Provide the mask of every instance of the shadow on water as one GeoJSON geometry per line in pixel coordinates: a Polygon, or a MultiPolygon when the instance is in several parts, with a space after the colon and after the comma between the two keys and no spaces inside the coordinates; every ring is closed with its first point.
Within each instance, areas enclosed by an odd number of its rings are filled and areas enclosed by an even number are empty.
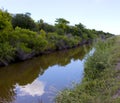
{"type": "Polygon", "coordinates": [[[55,65],[64,66],[65,66],[71,62],[71,59],[75,61],[76,60],[83,60],[85,55],[91,50],[91,46],[89,45],[85,45],[87,46],[84,46],[67,50],[61,51],[56,52],[54,53],[43,55],[39,57],[33,58],[33,59],[18,63],[10,65],[6,67],[1,67],[0,70],[0,103],[10,103],[15,100],[16,95],[17,95],[14,89],[16,84],[23,85],[23,86],[31,83],[40,75],[44,75],[44,72],[50,67],[55,65]]]}

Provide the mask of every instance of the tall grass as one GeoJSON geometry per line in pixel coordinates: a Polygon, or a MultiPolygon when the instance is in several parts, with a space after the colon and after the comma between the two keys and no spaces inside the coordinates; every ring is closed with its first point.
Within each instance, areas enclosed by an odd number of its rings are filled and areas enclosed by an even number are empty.
{"type": "Polygon", "coordinates": [[[74,89],[67,89],[60,92],[59,92],[57,97],[56,98],[56,103],[120,103],[120,98],[118,95],[115,99],[114,97],[120,88],[120,81],[118,77],[120,74],[120,70],[116,70],[115,67],[117,62],[120,57],[120,45],[119,47],[120,42],[120,38],[118,35],[117,37],[113,37],[108,39],[105,41],[101,41],[96,44],[95,49],[96,49],[94,54],[93,55],[88,57],[85,63],[85,71],[84,78],[81,84],[77,84],[74,89]]]}

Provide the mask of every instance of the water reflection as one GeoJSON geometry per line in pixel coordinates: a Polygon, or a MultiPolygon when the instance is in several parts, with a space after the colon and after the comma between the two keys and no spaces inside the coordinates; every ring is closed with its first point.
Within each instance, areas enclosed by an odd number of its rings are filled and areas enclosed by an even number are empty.
{"type": "Polygon", "coordinates": [[[22,86],[16,85],[16,89],[18,92],[19,93],[18,96],[24,96],[29,95],[34,97],[35,96],[42,96],[43,95],[45,91],[44,92],[45,84],[44,83],[38,80],[33,81],[31,84],[28,84],[24,86],[22,86]]]}
{"type": "MultiPolygon", "coordinates": [[[[0,70],[0,103],[19,103],[17,102],[21,100],[17,100],[20,99],[25,96],[25,97],[28,100],[32,99],[27,97],[31,96],[35,97],[38,96],[42,96],[42,94],[44,99],[45,97],[44,98],[45,93],[45,89],[47,92],[48,88],[48,84],[50,86],[53,82],[55,86],[59,81],[59,87],[62,87],[63,85],[64,84],[70,82],[69,80],[65,78],[66,76],[71,77],[72,77],[73,81],[77,79],[71,76],[73,75],[71,74],[76,75],[78,74],[76,73],[81,67],[79,63],[83,60],[85,55],[90,51],[91,47],[92,46],[87,45],[79,48],[76,48],[64,51],[57,52],[50,54],[45,55],[23,62],[15,64],[5,67],[1,67],[0,70]],[[74,68],[78,68],[76,72],[74,68]],[[48,82],[46,84],[46,86],[44,82],[48,82]],[[58,71],[61,70],[62,68],[62,71],[58,71]],[[69,73],[67,72],[68,70],[69,72],[69,73]],[[64,81],[66,80],[67,82],[64,81]]],[[[30,100],[28,103],[32,103],[30,100]]]]}

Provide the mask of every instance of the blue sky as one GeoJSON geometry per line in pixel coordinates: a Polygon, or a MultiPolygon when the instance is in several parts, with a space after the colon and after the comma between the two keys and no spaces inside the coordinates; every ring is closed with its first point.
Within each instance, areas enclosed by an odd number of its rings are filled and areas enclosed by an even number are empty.
{"type": "Polygon", "coordinates": [[[31,17],[36,21],[40,19],[42,19],[46,22],[52,24],[56,23],[54,22],[56,18],[64,18],[71,22],[70,26],[71,25],[72,25],[80,23],[84,24],[87,28],[91,29],[102,30],[106,32],[108,32],[116,34],[120,34],[120,0],[0,0],[0,8],[4,8],[6,10],[11,13],[24,13],[29,12],[31,13],[31,17]]]}

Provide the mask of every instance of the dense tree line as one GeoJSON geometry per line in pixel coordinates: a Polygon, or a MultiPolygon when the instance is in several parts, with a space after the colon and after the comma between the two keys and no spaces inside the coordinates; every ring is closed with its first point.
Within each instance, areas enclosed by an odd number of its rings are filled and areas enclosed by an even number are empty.
{"type": "Polygon", "coordinates": [[[8,65],[8,63],[18,60],[24,60],[32,57],[39,54],[44,53],[49,51],[58,50],[69,48],[79,45],[93,39],[100,37],[107,37],[112,36],[112,34],[103,32],[104,31],[99,31],[87,29],[84,25],[80,23],[75,25],[76,26],[70,26],[69,24],[70,22],[62,18],[60,18],[56,19],[55,24],[56,25],[52,25],[45,22],[41,18],[40,20],[36,22],[30,17],[30,13],[21,14],[17,14],[13,15],[9,13],[6,11],[0,10],[0,65],[8,65]]]}

